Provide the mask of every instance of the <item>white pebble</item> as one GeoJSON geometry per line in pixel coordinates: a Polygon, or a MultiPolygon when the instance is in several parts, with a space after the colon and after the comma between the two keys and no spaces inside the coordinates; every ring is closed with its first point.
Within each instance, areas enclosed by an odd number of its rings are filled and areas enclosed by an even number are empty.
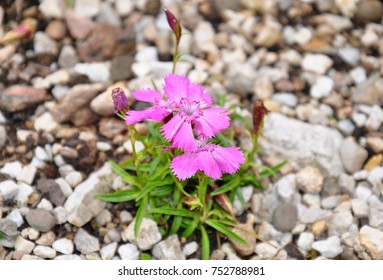
{"type": "Polygon", "coordinates": [[[24,182],[29,185],[31,185],[32,184],[36,174],[37,170],[33,165],[29,164],[25,166],[24,166],[22,171],[17,180],[24,182]]]}
{"type": "Polygon", "coordinates": [[[56,253],[57,254],[55,250],[51,248],[46,246],[39,245],[34,248],[33,253],[38,256],[45,259],[52,259],[56,257],[56,253]]]}
{"type": "Polygon", "coordinates": [[[57,178],[55,181],[59,186],[61,190],[66,197],[68,197],[73,191],[71,187],[67,182],[67,181],[62,178],[57,178]]]}
{"type": "Polygon", "coordinates": [[[19,187],[14,181],[10,180],[5,180],[7,181],[0,182],[0,195],[2,195],[4,199],[12,199],[18,194],[19,188],[19,187]]]}
{"type": "Polygon", "coordinates": [[[99,151],[108,151],[112,149],[112,147],[109,143],[103,142],[98,142],[97,141],[96,146],[99,151]]]}
{"type": "Polygon", "coordinates": [[[38,145],[35,149],[35,154],[36,158],[42,161],[48,161],[49,159],[49,158],[44,148],[43,148],[39,146],[38,145]]]}
{"type": "Polygon", "coordinates": [[[118,249],[118,252],[122,260],[138,260],[139,258],[139,251],[136,245],[132,244],[123,244],[125,245],[121,245],[118,249]]]}
{"type": "Polygon", "coordinates": [[[73,241],[66,238],[62,238],[53,242],[52,246],[54,250],[61,253],[65,255],[69,255],[73,253],[74,248],[74,244],[73,241]]]}
{"type": "Polygon", "coordinates": [[[41,209],[45,209],[45,210],[49,211],[53,210],[53,206],[51,202],[45,198],[43,198],[37,206],[37,208],[41,209]]]}
{"type": "Polygon", "coordinates": [[[82,182],[82,176],[80,172],[76,171],[73,171],[69,173],[65,176],[65,181],[73,188],[78,185],[78,184],[82,182]]]}
{"type": "Polygon", "coordinates": [[[0,173],[6,174],[13,178],[17,178],[20,174],[21,173],[23,168],[22,164],[18,161],[11,161],[13,162],[8,162],[0,169],[0,173]]]}
{"type": "Polygon", "coordinates": [[[117,242],[113,242],[107,245],[102,248],[101,247],[100,254],[102,259],[105,260],[111,260],[115,255],[115,253],[117,249],[118,244],[117,242]]]}

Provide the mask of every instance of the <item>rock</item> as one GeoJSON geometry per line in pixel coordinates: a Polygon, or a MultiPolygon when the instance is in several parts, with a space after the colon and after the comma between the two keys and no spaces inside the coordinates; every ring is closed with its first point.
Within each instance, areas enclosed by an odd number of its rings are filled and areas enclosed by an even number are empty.
{"type": "Polygon", "coordinates": [[[98,23],[94,28],[92,32],[87,39],[78,49],[78,54],[81,61],[88,62],[104,61],[110,59],[124,55],[134,54],[135,48],[135,33],[130,30],[126,29],[121,29],[115,26],[110,25],[106,23],[98,23]]]}
{"type": "Polygon", "coordinates": [[[100,226],[103,226],[110,222],[111,222],[112,218],[112,214],[106,209],[104,209],[97,215],[95,219],[96,223],[100,226]]]}
{"type": "Polygon", "coordinates": [[[74,6],[74,12],[82,16],[91,18],[99,14],[101,10],[101,4],[100,0],[76,0],[74,6]]]}
{"type": "Polygon", "coordinates": [[[166,239],[160,242],[153,246],[152,251],[153,256],[157,259],[160,260],[185,260],[185,256],[181,249],[181,246],[177,235],[174,235],[170,236],[166,239]]]}
{"type": "Polygon", "coordinates": [[[298,172],[296,176],[297,187],[306,193],[314,194],[318,194],[321,190],[323,185],[324,178],[320,171],[316,168],[309,166],[307,166],[298,172]]]}
{"type": "Polygon", "coordinates": [[[353,222],[353,217],[350,211],[340,211],[342,212],[337,212],[332,214],[327,220],[327,224],[328,232],[330,236],[334,235],[339,236],[348,231],[349,228],[353,222]]]}
{"type": "Polygon", "coordinates": [[[355,20],[358,22],[366,24],[372,22],[380,22],[382,18],[383,14],[383,4],[379,1],[371,0],[367,0],[365,1],[360,1],[355,15],[355,20]]]}
{"type": "Polygon", "coordinates": [[[368,213],[369,225],[380,230],[383,230],[383,203],[376,201],[378,202],[371,202],[370,205],[368,213]]]}
{"type": "Polygon", "coordinates": [[[64,22],[60,20],[53,20],[52,22],[51,20],[45,30],[46,33],[50,38],[58,41],[63,39],[65,36],[67,32],[66,26],[64,22]]]}
{"type": "Polygon", "coordinates": [[[116,7],[116,11],[120,14],[119,15],[123,17],[128,15],[134,10],[135,6],[135,2],[131,1],[121,0],[116,0],[115,3],[116,7]]]}
{"type": "Polygon", "coordinates": [[[360,50],[356,48],[351,47],[347,47],[345,48],[339,49],[338,53],[340,57],[341,57],[343,61],[350,65],[357,65],[360,59],[360,50]]]}
{"type": "Polygon", "coordinates": [[[308,232],[302,232],[299,236],[299,237],[297,241],[297,245],[300,251],[305,255],[312,249],[312,244],[314,243],[315,237],[312,233],[308,232]]]}
{"type": "Polygon", "coordinates": [[[96,145],[97,150],[105,152],[112,150],[113,146],[106,142],[97,142],[96,145]]]}
{"type": "Polygon", "coordinates": [[[350,18],[336,15],[328,13],[324,14],[323,14],[313,17],[313,21],[319,24],[326,25],[332,29],[334,33],[337,32],[351,28],[352,28],[353,24],[350,18]]]}
{"type": "Polygon", "coordinates": [[[343,170],[342,162],[338,154],[339,147],[344,139],[339,132],[333,129],[319,125],[312,125],[293,119],[288,118],[278,113],[269,113],[265,119],[263,129],[263,137],[258,140],[264,154],[270,156],[278,156],[283,159],[288,159],[290,164],[296,169],[300,169],[311,164],[319,164],[321,168],[333,176],[338,176],[343,170]]]}
{"type": "Polygon", "coordinates": [[[74,67],[74,71],[79,74],[82,74],[87,76],[91,82],[104,82],[109,80],[110,78],[110,63],[108,62],[94,62],[92,63],[77,63],[74,67]]]}
{"type": "Polygon", "coordinates": [[[56,106],[52,110],[52,114],[56,121],[60,123],[69,120],[73,115],[76,112],[85,105],[89,103],[99,92],[105,89],[104,85],[98,83],[94,84],[82,84],[76,85],[69,90],[62,101],[56,106]]]}
{"type": "Polygon", "coordinates": [[[71,68],[75,66],[78,62],[78,60],[76,52],[74,48],[70,45],[66,45],[62,47],[58,60],[58,63],[60,67],[65,68],[71,68]]]}
{"type": "Polygon", "coordinates": [[[301,213],[299,213],[299,220],[303,223],[308,224],[316,222],[324,219],[328,217],[329,216],[329,212],[322,209],[317,206],[311,206],[313,207],[309,207],[308,209],[301,213]]]}
{"type": "MultiPolygon", "coordinates": [[[[101,248],[100,251],[101,258],[104,260],[111,260],[115,255],[115,251],[116,253],[118,243],[117,242],[113,242],[101,248]]],[[[122,246],[124,246],[123,244],[122,246]]]]}
{"type": "Polygon", "coordinates": [[[296,206],[292,204],[288,203],[282,203],[284,204],[279,204],[276,208],[273,215],[273,224],[276,229],[282,232],[290,232],[295,226],[297,222],[298,218],[298,214],[296,206]]]}
{"type": "Polygon", "coordinates": [[[186,257],[191,255],[195,253],[196,251],[197,253],[198,247],[198,243],[195,241],[191,241],[193,242],[190,242],[184,245],[183,249],[182,250],[182,251],[186,257]]]}
{"type": "Polygon", "coordinates": [[[343,249],[341,245],[341,241],[339,237],[335,236],[331,236],[325,240],[317,241],[312,244],[312,248],[316,250],[323,256],[327,258],[334,258],[339,255],[343,252],[343,249]]]}
{"type": "Polygon", "coordinates": [[[329,68],[333,65],[333,61],[328,56],[321,54],[306,54],[303,59],[301,63],[301,66],[304,71],[309,71],[322,75],[326,73],[329,68]]]}
{"type": "Polygon", "coordinates": [[[310,95],[315,98],[318,99],[330,96],[331,93],[334,85],[334,81],[330,78],[327,76],[322,76],[318,78],[315,83],[310,89],[310,95]]]}
{"type": "Polygon", "coordinates": [[[57,221],[55,217],[49,211],[41,209],[32,209],[26,214],[26,219],[29,225],[35,229],[41,232],[47,232],[51,230],[56,224],[57,221]]]}
{"type": "Polygon", "coordinates": [[[19,187],[14,181],[10,180],[6,180],[2,182],[0,182],[0,196],[2,196],[4,200],[12,200],[17,195],[19,191],[19,187]]]}
{"type": "Polygon", "coordinates": [[[82,182],[83,178],[81,173],[77,171],[72,171],[65,175],[65,181],[73,188],[75,187],[82,182]]]}
{"type": "Polygon", "coordinates": [[[0,108],[1,108],[9,112],[14,112],[23,110],[37,105],[38,104],[43,102],[46,98],[47,92],[43,89],[38,89],[27,86],[15,85],[7,88],[3,91],[0,91],[0,108]]]}
{"type": "Polygon", "coordinates": [[[343,120],[341,120],[339,121],[337,126],[340,131],[344,134],[349,136],[353,134],[356,128],[354,124],[351,120],[347,119],[343,120]]]}
{"type": "Polygon", "coordinates": [[[109,139],[111,139],[127,130],[127,125],[123,122],[120,120],[113,118],[102,118],[99,124],[99,130],[101,135],[109,139]]]}
{"type": "Polygon", "coordinates": [[[278,246],[275,241],[271,241],[267,243],[265,242],[259,243],[256,245],[255,252],[259,257],[261,259],[265,260],[269,260],[273,258],[278,252],[279,251],[278,246]]]}
{"type": "Polygon", "coordinates": [[[271,20],[266,20],[266,23],[259,31],[253,42],[256,46],[261,47],[265,47],[267,48],[272,47],[278,44],[282,41],[281,31],[281,27],[279,23],[275,21],[271,20]]]}
{"type": "Polygon", "coordinates": [[[374,153],[381,153],[383,150],[383,139],[379,137],[375,136],[371,136],[367,137],[367,145],[372,149],[374,153]]]}
{"type": "Polygon", "coordinates": [[[59,125],[55,119],[53,117],[51,113],[47,112],[45,112],[37,118],[36,119],[34,123],[34,127],[36,131],[41,131],[50,132],[50,133],[54,132],[58,129],[59,125]]]}
{"type": "Polygon", "coordinates": [[[136,245],[132,244],[123,244],[125,245],[121,245],[118,249],[118,252],[122,260],[138,260],[139,258],[140,253],[136,245]]]}
{"type": "Polygon", "coordinates": [[[64,254],[64,255],[68,255],[72,254],[74,249],[74,245],[73,241],[66,238],[62,238],[57,240],[52,243],[52,248],[58,252],[64,254]]]}
{"type": "Polygon", "coordinates": [[[82,260],[82,258],[80,256],[76,255],[59,255],[61,256],[57,256],[54,260],[82,260]]]}
{"type": "Polygon", "coordinates": [[[340,148],[340,155],[343,165],[347,172],[352,173],[353,173],[361,169],[368,156],[368,151],[356,143],[354,139],[351,137],[347,137],[343,142],[340,148]]]}
{"type": "Polygon", "coordinates": [[[248,233],[255,231],[253,227],[255,219],[254,215],[250,214],[247,215],[247,220],[246,224],[237,224],[232,230],[232,231],[248,243],[248,245],[244,245],[232,239],[230,239],[231,244],[237,253],[242,256],[247,256],[253,254],[254,252],[255,247],[256,243],[256,236],[248,233]]]}
{"type": "Polygon", "coordinates": [[[0,149],[2,149],[4,147],[7,140],[7,133],[6,129],[2,126],[0,124],[0,149]]]}
{"type": "Polygon", "coordinates": [[[322,199],[321,204],[322,208],[327,209],[332,209],[338,206],[342,201],[342,196],[338,195],[333,195],[322,199]]]}
{"type": "MultiPolygon", "coordinates": [[[[22,165],[19,161],[12,161],[10,162],[6,162],[4,166],[0,169],[0,173],[9,175],[9,176],[13,178],[17,178],[22,171],[23,166],[22,165]]],[[[1,132],[0,134],[1,136],[1,132]]]]}
{"type": "Polygon", "coordinates": [[[16,251],[19,251],[23,253],[24,254],[30,254],[35,247],[35,244],[32,242],[25,239],[20,236],[18,236],[15,242],[14,247],[16,251]]]}
{"type": "Polygon", "coordinates": [[[46,179],[44,178],[37,181],[36,189],[45,194],[49,197],[48,198],[54,205],[59,206],[63,205],[64,201],[65,201],[66,197],[62,191],[59,184],[54,181],[53,179],[46,179]]]}
{"type": "Polygon", "coordinates": [[[44,17],[49,19],[52,18],[63,18],[64,15],[63,8],[62,4],[60,0],[46,0],[42,1],[39,2],[41,2],[38,8],[44,17]]]}
{"type": "Polygon", "coordinates": [[[57,224],[61,224],[60,225],[66,222],[68,217],[68,213],[66,209],[64,207],[60,206],[59,206],[54,209],[53,209],[52,213],[53,213],[57,220],[57,224]]]}
{"type": "Polygon", "coordinates": [[[34,35],[34,50],[36,54],[49,54],[54,55],[58,54],[59,49],[58,48],[57,42],[48,37],[46,33],[39,31],[34,35]]]}
{"type": "Polygon", "coordinates": [[[99,240],[95,237],[89,234],[88,232],[81,228],[80,227],[76,234],[74,239],[74,243],[76,247],[76,249],[82,253],[83,254],[89,254],[94,252],[99,251],[100,247],[99,240]]]}
{"type": "Polygon", "coordinates": [[[33,165],[29,164],[24,166],[21,173],[17,179],[19,181],[25,182],[26,184],[31,185],[35,178],[35,177],[37,170],[33,165]]]}
{"type": "Polygon", "coordinates": [[[56,253],[57,254],[55,250],[49,247],[45,246],[44,246],[39,245],[34,248],[33,253],[38,256],[45,259],[52,259],[56,257],[56,253]]]}
{"type": "Polygon", "coordinates": [[[355,217],[359,219],[367,217],[368,215],[369,208],[366,200],[360,198],[356,198],[351,200],[351,206],[355,217]]]}
{"type": "Polygon", "coordinates": [[[294,174],[290,174],[285,176],[284,176],[278,180],[275,184],[275,189],[276,187],[279,196],[286,202],[291,202],[291,201],[296,190],[296,175],[294,174]]]}
{"type": "Polygon", "coordinates": [[[367,76],[366,71],[363,67],[357,67],[353,69],[349,72],[351,78],[356,85],[360,84],[366,81],[367,80],[367,76]]]}
{"type": "Polygon", "coordinates": [[[32,187],[31,186],[24,183],[20,183],[18,184],[19,188],[18,193],[15,197],[14,199],[16,200],[18,205],[22,205],[24,206],[27,204],[29,197],[33,192],[34,191],[32,187]]]}
{"type": "Polygon", "coordinates": [[[111,77],[109,78],[113,81],[128,80],[132,78],[133,76],[133,72],[132,67],[134,60],[132,56],[130,55],[124,55],[122,56],[114,57],[111,62],[111,64],[110,69],[111,67],[110,73],[111,77]]]}
{"type": "Polygon", "coordinates": [[[134,236],[134,230],[135,220],[129,224],[129,226],[125,229],[124,234],[129,242],[137,245],[140,250],[148,250],[152,248],[155,244],[161,240],[161,235],[158,229],[157,224],[152,220],[145,217],[142,221],[137,237],[134,236]]]}
{"type": "Polygon", "coordinates": [[[87,17],[80,15],[76,13],[72,10],[70,9],[66,9],[65,12],[65,18],[68,29],[69,32],[72,37],[79,40],[85,40],[95,27],[95,23],[90,19],[87,17]]]}
{"type": "Polygon", "coordinates": [[[259,99],[264,100],[271,98],[274,91],[273,85],[269,78],[261,76],[255,80],[254,87],[253,87],[255,95],[259,98],[259,99]]]}
{"type": "Polygon", "coordinates": [[[380,106],[374,105],[372,108],[368,118],[365,125],[367,129],[377,131],[381,127],[383,120],[383,111],[380,106]]]}
{"type": "Polygon", "coordinates": [[[361,228],[361,229],[357,238],[357,242],[365,254],[370,258],[374,260],[382,260],[383,258],[383,232],[377,229],[371,227],[367,225],[366,225],[361,228]]]}
{"type": "Polygon", "coordinates": [[[382,91],[383,93],[383,81],[378,74],[372,74],[366,81],[359,84],[358,85],[352,92],[352,99],[355,103],[359,104],[376,105],[380,105],[382,104],[383,96],[382,91]]]}
{"type": "Polygon", "coordinates": [[[290,93],[275,93],[273,96],[273,100],[281,104],[281,105],[285,105],[291,107],[296,107],[298,103],[298,99],[294,94],[290,93]]]}

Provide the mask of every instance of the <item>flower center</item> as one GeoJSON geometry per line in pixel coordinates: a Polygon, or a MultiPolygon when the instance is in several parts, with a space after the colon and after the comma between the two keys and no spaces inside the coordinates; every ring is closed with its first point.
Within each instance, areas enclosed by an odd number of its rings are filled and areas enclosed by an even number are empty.
{"type": "Polygon", "coordinates": [[[201,115],[202,113],[202,112],[200,108],[200,102],[198,101],[193,101],[191,102],[185,98],[182,98],[180,101],[180,107],[179,105],[180,111],[184,112],[187,116],[191,116],[193,115],[197,117],[201,115]]]}

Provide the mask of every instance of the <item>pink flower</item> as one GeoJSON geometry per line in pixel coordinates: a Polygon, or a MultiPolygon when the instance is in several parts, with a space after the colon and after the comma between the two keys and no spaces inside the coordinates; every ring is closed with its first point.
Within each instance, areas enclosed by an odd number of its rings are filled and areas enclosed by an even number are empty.
{"type": "Polygon", "coordinates": [[[186,151],[191,151],[197,148],[193,131],[198,135],[202,134],[209,139],[223,129],[229,127],[230,121],[228,114],[225,108],[211,108],[212,100],[203,87],[197,84],[190,82],[190,80],[183,76],[171,74],[165,77],[164,91],[166,98],[165,100],[160,93],[154,89],[149,89],[138,91],[132,93],[137,100],[154,103],[154,106],[142,111],[128,111],[125,119],[127,124],[130,125],[141,121],[147,118],[157,121],[163,121],[165,117],[170,116],[170,120],[162,126],[161,131],[166,139],[171,142],[173,147],[177,147],[186,151]]]}
{"type": "Polygon", "coordinates": [[[174,158],[170,166],[177,177],[182,181],[191,177],[199,170],[203,171],[208,176],[214,179],[220,179],[223,173],[227,173],[231,174],[235,173],[244,162],[244,154],[236,147],[224,147],[206,142],[206,140],[202,141],[197,140],[198,147],[196,150],[187,152],[174,158]]]}

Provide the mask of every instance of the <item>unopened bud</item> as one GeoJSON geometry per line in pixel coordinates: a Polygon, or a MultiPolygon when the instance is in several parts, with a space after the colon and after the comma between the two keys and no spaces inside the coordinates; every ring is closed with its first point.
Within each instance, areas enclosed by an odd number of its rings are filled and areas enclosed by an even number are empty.
{"type": "Polygon", "coordinates": [[[255,133],[258,134],[260,131],[261,130],[264,117],[268,112],[269,114],[269,110],[265,107],[263,102],[259,100],[258,100],[253,103],[253,128],[255,133]]]}
{"type": "Polygon", "coordinates": [[[166,8],[165,7],[164,11],[166,15],[168,23],[170,27],[175,35],[177,43],[179,42],[182,34],[182,30],[181,25],[178,19],[166,8]]]}
{"type": "Polygon", "coordinates": [[[118,87],[117,87],[112,90],[112,96],[114,107],[114,113],[118,113],[119,111],[124,110],[126,109],[128,104],[126,95],[122,88],[118,87]]]}

